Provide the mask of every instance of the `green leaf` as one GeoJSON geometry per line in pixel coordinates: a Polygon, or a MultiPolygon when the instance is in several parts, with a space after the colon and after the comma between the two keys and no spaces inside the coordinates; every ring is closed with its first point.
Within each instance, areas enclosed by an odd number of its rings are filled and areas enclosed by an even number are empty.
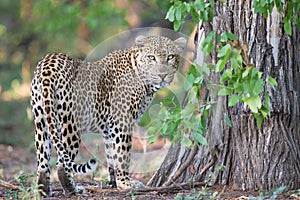
{"type": "Polygon", "coordinates": [[[220,58],[220,57],[224,57],[220,59],[219,59],[216,65],[216,68],[217,72],[221,72],[223,70],[226,63],[230,55],[231,49],[230,45],[228,44],[223,47],[222,47],[220,51],[219,51],[217,56],[220,58]]]}
{"type": "Polygon", "coordinates": [[[232,93],[232,89],[231,89],[227,87],[224,87],[220,89],[218,93],[219,96],[224,96],[228,95],[232,93]]]}
{"type": "Polygon", "coordinates": [[[254,113],[258,113],[258,109],[260,109],[262,105],[261,99],[259,95],[256,95],[254,96],[243,98],[242,99],[243,102],[247,103],[247,104],[252,112],[254,113]]]}
{"type": "Polygon", "coordinates": [[[262,106],[260,110],[259,108],[259,111],[264,118],[268,118],[268,115],[269,111],[267,107],[263,106],[262,106]]]}
{"type": "Polygon", "coordinates": [[[199,20],[199,16],[197,12],[194,7],[191,7],[191,12],[190,13],[192,17],[194,22],[197,23],[199,23],[200,19],[199,20]]]}
{"type": "Polygon", "coordinates": [[[195,133],[194,135],[194,139],[199,143],[203,145],[207,145],[207,141],[205,137],[201,134],[199,133],[195,133]]]}
{"type": "Polygon", "coordinates": [[[227,105],[232,106],[233,106],[237,104],[239,102],[240,98],[241,97],[235,94],[232,94],[230,97],[229,104],[227,105]]]}
{"type": "Polygon", "coordinates": [[[204,1],[195,1],[195,8],[196,6],[197,10],[202,11],[204,11],[205,7],[205,5],[204,1]]]}
{"type": "Polygon", "coordinates": [[[157,141],[158,137],[157,135],[151,135],[148,140],[148,143],[151,144],[157,141]]]}
{"type": "Polygon", "coordinates": [[[182,110],[182,114],[183,118],[185,118],[191,115],[191,113],[192,115],[197,105],[194,103],[193,104],[191,103],[187,104],[182,110]]]}
{"type": "Polygon", "coordinates": [[[174,30],[177,31],[180,29],[182,23],[180,22],[182,21],[175,20],[174,23],[174,30]]]}
{"type": "Polygon", "coordinates": [[[232,127],[232,123],[227,114],[225,112],[224,114],[224,119],[226,124],[230,127],[232,127]]]}
{"type": "Polygon", "coordinates": [[[264,81],[262,79],[258,79],[255,83],[255,86],[253,88],[253,94],[256,95],[260,94],[263,89],[264,85],[264,81]]]}
{"type": "Polygon", "coordinates": [[[203,73],[204,72],[208,77],[210,74],[210,70],[207,64],[205,63],[204,62],[203,66],[200,67],[200,71],[203,73]]]}
{"type": "Polygon", "coordinates": [[[181,7],[176,7],[175,10],[175,18],[177,21],[181,21],[183,12],[181,9],[181,7]]]}
{"type": "Polygon", "coordinates": [[[217,55],[218,58],[223,57],[227,54],[228,54],[229,51],[230,53],[231,48],[230,44],[226,44],[226,45],[222,47],[219,51],[217,55]]]}
{"type": "Polygon", "coordinates": [[[217,72],[221,72],[224,68],[229,56],[230,52],[228,52],[228,54],[223,58],[219,60],[218,61],[216,65],[216,68],[217,72]]]}
{"type": "Polygon", "coordinates": [[[243,79],[248,76],[249,73],[251,69],[251,67],[247,67],[245,71],[242,73],[242,77],[243,79]]]}
{"type": "Polygon", "coordinates": [[[272,86],[277,87],[278,85],[276,80],[270,76],[268,77],[268,81],[272,86]]]}
{"type": "Polygon", "coordinates": [[[235,69],[238,69],[239,65],[239,63],[237,59],[233,57],[231,59],[230,57],[230,62],[231,66],[235,69]]]}
{"type": "Polygon", "coordinates": [[[208,13],[205,9],[204,11],[200,12],[200,19],[204,21],[208,21],[208,13]]]}
{"type": "Polygon", "coordinates": [[[281,0],[275,0],[275,4],[278,12],[282,12],[283,10],[283,8],[281,0]]]}
{"type": "Polygon", "coordinates": [[[258,128],[261,128],[262,124],[264,118],[263,117],[260,113],[254,113],[254,116],[257,121],[258,128]]]}
{"type": "Polygon", "coordinates": [[[267,112],[268,116],[270,116],[270,109],[271,103],[270,102],[270,98],[267,92],[266,91],[264,95],[265,99],[265,106],[266,104],[267,112]]]}
{"type": "Polygon", "coordinates": [[[289,19],[288,21],[284,23],[284,31],[289,35],[293,34],[292,33],[292,31],[291,20],[289,19]]]}
{"type": "Polygon", "coordinates": [[[193,144],[191,140],[187,137],[183,137],[182,140],[183,144],[187,147],[192,147],[192,143],[193,144]]]}
{"type": "Polygon", "coordinates": [[[157,132],[157,128],[153,127],[149,127],[147,130],[147,134],[150,135],[155,135],[157,132]]]}
{"type": "Polygon", "coordinates": [[[170,8],[166,15],[165,19],[168,19],[170,22],[174,22],[175,17],[174,16],[174,6],[170,7],[170,8]]]}
{"type": "Polygon", "coordinates": [[[264,8],[266,4],[266,0],[260,0],[260,7],[263,8],[264,8]]]}
{"type": "Polygon", "coordinates": [[[213,47],[213,43],[214,31],[211,31],[206,37],[203,41],[201,45],[203,52],[205,56],[209,55],[211,52],[213,47]]]}
{"type": "Polygon", "coordinates": [[[229,39],[234,41],[238,39],[236,35],[230,32],[227,32],[227,36],[229,39]]]}
{"type": "Polygon", "coordinates": [[[237,40],[237,38],[233,33],[229,32],[223,32],[221,35],[222,40],[225,42],[229,41],[228,40],[228,39],[233,41],[237,40]]]}
{"type": "Polygon", "coordinates": [[[191,118],[183,121],[182,120],[182,125],[187,129],[188,129],[189,132],[194,131],[198,129],[198,126],[196,122],[195,124],[195,120],[194,122],[191,118]]]}
{"type": "Polygon", "coordinates": [[[184,2],[184,4],[183,4],[185,8],[185,11],[188,13],[190,13],[191,9],[191,7],[189,3],[184,2]]]}
{"type": "Polygon", "coordinates": [[[258,71],[259,72],[257,68],[253,67],[255,68],[252,68],[251,75],[252,78],[257,76],[258,71]]]}
{"type": "Polygon", "coordinates": [[[228,80],[232,78],[232,69],[226,69],[224,73],[222,74],[220,82],[223,83],[228,80]]]}
{"type": "Polygon", "coordinates": [[[186,90],[189,90],[193,85],[195,79],[193,74],[191,73],[190,73],[187,78],[185,82],[184,87],[186,90]]]}

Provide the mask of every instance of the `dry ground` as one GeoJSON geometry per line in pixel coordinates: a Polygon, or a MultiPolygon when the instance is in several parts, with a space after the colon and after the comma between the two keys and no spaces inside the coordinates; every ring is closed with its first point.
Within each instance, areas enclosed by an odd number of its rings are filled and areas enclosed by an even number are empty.
{"type": "MultiPolygon", "coordinates": [[[[177,195],[177,199],[196,199],[197,195],[202,187],[200,186],[193,189],[173,189],[157,191],[137,192],[129,191],[125,191],[108,188],[105,184],[101,185],[101,179],[95,177],[93,181],[89,175],[88,177],[76,177],[76,182],[81,184],[82,186],[86,186],[88,190],[85,194],[74,196],[68,198],[63,195],[63,192],[58,182],[54,180],[52,184],[53,192],[53,197],[43,198],[48,200],[57,199],[134,199],[139,199],[143,200],[154,199],[174,199],[177,195]],[[179,198],[180,194],[182,196],[187,196],[184,198],[179,198]],[[93,191],[90,189],[95,189],[98,191],[93,191]]],[[[35,173],[35,155],[31,148],[13,148],[15,147],[0,144],[0,179],[14,185],[20,185],[20,182],[16,181],[18,176],[23,173],[26,175],[35,173]]],[[[249,195],[256,196],[260,195],[258,191],[240,191],[234,190],[229,186],[219,185],[215,185],[206,189],[211,193],[218,192],[220,195],[219,199],[249,199],[249,195]]],[[[7,199],[8,197],[18,193],[19,191],[6,187],[0,185],[0,199],[7,199]]],[[[277,199],[300,199],[300,197],[295,195],[293,196],[285,194],[277,197],[277,199]]],[[[34,177],[30,178],[26,177],[23,180],[25,188],[29,186],[34,181],[34,177]]],[[[141,179],[148,179],[145,177],[138,177],[141,179]]],[[[209,199],[209,195],[202,199],[209,199]]]]}

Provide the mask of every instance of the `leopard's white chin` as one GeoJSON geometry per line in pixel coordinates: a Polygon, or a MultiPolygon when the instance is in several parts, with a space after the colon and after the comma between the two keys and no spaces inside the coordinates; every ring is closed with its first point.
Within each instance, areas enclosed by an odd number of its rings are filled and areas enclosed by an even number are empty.
{"type": "Polygon", "coordinates": [[[163,81],[162,82],[156,83],[154,83],[154,86],[157,90],[163,88],[167,87],[171,84],[170,83],[163,81]]]}
{"type": "Polygon", "coordinates": [[[160,83],[161,87],[162,88],[167,87],[171,84],[169,83],[164,81],[160,83]]]}

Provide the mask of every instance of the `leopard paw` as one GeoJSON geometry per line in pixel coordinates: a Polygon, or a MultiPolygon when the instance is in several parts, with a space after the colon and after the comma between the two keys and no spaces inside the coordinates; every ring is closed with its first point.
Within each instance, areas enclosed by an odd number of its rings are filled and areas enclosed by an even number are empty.
{"type": "Polygon", "coordinates": [[[72,187],[72,186],[68,188],[64,188],[64,195],[67,197],[69,197],[73,195],[80,194],[84,194],[86,193],[86,189],[82,186],[78,186],[72,187]]]}
{"type": "Polygon", "coordinates": [[[134,189],[138,189],[145,188],[144,184],[141,182],[137,180],[133,179],[128,179],[130,180],[121,181],[117,180],[117,188],[120,189],[129,189],[133,188],[134,189]]]}
{"type": "Polygon", "coordinates": [[[79,194],[86,194],[86,189],[82,186],[76,186],[75,188],[75,192],[79,194]]]}

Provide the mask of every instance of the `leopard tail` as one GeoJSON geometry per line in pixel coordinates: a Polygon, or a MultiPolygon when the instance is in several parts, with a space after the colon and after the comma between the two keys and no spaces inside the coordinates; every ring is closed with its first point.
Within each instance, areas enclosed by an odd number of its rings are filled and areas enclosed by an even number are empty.
{"type": "Polygon", "coordinates": [[[59,159],[63,159],[64,167],[78,174],[86,174],[94,172],[97,166],[97,163],[95,159],[91,159],[87,162],[83,164],[79,164],[75,162],[71,159],[64,146],[60,138],[61,132],[61,130],[57,119],[58,119],[54,106],[55,92],[55,87],[53,82],[52,84],[49,77],[44,77],[42,78],[41,79],[41,88],[43,105],[46,121],[46,125],[48,130],[48,134],[50,134],[50,137],[58,154],[59,158],[59,159]]]}

